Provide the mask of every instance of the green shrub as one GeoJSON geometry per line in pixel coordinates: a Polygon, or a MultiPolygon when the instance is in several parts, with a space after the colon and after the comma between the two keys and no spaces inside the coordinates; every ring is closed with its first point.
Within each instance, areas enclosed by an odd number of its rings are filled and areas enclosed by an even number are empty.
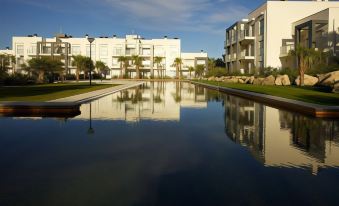
{"type": "Polygon", "coordinates": [[[206,77],[210,77],[212,76],[217,77],[226,76],[227,74],[227,72],[225,68],[220,67],[216,67],[216,68],[209,69],[207,73],[206,72],[206,77]]]}
{"type": "Polygon", "coordinates": [[[327,64],[321,64],[317,65],[313,68],[310,69],[305,72],[310,75],[315,76],[318,74],[323,74],[339,70],[339,65],[337,64],[325,65],[327,64]]]}
{"type": "Polygon", "coordinates": [[[37,80],[33,78],[26,75],[21,74],[19,73],[15,73],[17,74],[10,75],[5,78],[3,82],[6,85],[23,85],[34,84],[36,81],[37,80]]]}

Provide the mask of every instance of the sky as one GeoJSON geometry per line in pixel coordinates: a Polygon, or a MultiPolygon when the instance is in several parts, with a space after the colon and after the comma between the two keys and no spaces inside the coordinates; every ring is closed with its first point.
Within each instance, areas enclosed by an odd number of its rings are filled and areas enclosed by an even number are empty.
{"type": "Polygon", "coordinates": [[[182,49],[183,52],[198,52],[201,50],[207,51],[210,57],[221,58],[223,53],[223,46],[225,38],[225,29],[236,21],[247,16],[248,13],[262,4],[266,0],[1,0],[0,9],[0,48],[11,47],[11,36],[23,36],[36,33],[40,36],[47,37],[52,37],[57,33],[65,33],[77,37],[81,37],[88,33],[91,36],[110,36],[116,35],[123,38],[126,34],[137,34],[147,39],[154,38],[161,38],[165,36],[172,38],[176,37],[181,39],[182,49]]]}

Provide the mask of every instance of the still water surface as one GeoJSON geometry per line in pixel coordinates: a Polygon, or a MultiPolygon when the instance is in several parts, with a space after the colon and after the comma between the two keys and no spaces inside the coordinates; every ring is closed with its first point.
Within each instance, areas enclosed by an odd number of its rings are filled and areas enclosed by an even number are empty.
{"type": "Polygon", "coordinates": [[[188,83],[162,82],[155,82],[107,96],[81,106],[81,115],[68,119],[58,118],[4,117],[0,119],[0,205],[83,205],[212,205],[339,205],[337,194],[339,190],[339,120],[317,119],[269,107],[259,103],[195,86],[188,83]]]}

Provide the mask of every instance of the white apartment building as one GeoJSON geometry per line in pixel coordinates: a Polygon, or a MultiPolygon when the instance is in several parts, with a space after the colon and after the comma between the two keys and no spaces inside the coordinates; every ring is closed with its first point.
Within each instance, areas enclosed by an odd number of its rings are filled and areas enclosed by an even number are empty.
{"type": "Polygon", "coordinates": [[[294,49],[294,45],[301,44],[325,50],[331,50],[334,55],[338,55],[339,46],[338,42],[339,24],[339,1],[317,0],[315,1],[268,1],[253,11],[245,18],[235,23],[226,30],[226,39],[224,43],[226,69],[231,72],[252,73],[258,72],[258,68],[271,67],[279,68],[288,66],[293,67],[296,60],[288,57],[289,50],[294,49]]]}
{"type": "MultiPolygon", "coordinates": [[[[124,38],[119,38],[115,35],[112,37],[99,37],[94,40],[91,45],[91,56],[93,61],[103,61],[110,69],[107,79],[120,76],[120,63],[117,59],[121,56],[127,56],[138,55],[144,58],[143,65],[140,70],[143,77],[149,77],[153,68],[154,70],[154,76],[158,75],[157,69],[161,70],[163,76],[175,77],[177,68],[173,65],[175,58],[182,58],[183,62],[183,69],[191,65],[203,64],[207,66],[207,53],[203,52],[191,53],[181,53],[181,40],[177,38],[170,39],[166,36],[161,39],[145,39],[138,35],[128,35],[124,38]],[[159,66],[154,63],[154,57],[159,56],[163,58],[162,62],[159,66]]],[[[75,73],[75,69],[72,65],[72,56],[77,55],[90,56],[90,44],[88,40],[88,36],[77,38],[64,34],[59,34],[52,38],[44,38],[35,34],[24,37],[12,37],[12,50],[8,50],[16,57],[17,62],[15,66],[18,72],[21,64],[27,62],[29,59],[41,56],[51,56],[54,58],[60,58],[65,64],[65,69],[71,73],[75,73]]],[[[128,70],[130,77],[135,77],[135,68],[131,61],[128,70]]],[[[183,74],[187,76],[187,71],[183,70],[183,74]]]]}

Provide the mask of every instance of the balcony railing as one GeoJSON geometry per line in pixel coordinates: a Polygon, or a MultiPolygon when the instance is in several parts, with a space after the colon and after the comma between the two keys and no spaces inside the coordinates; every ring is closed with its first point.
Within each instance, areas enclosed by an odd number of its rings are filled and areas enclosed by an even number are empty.
{"type": "Polygon", "coordinates": [[[240,59],[250,59],[248,60],[253,59],[254,59],[254,57],[253,52],[249,52],[248,50],[245,50],[241,52],[240,59]]]}
{"type": "Polygon", "coordinates": [[[246,39],[254,39],[253,33],[248,30],[241,30],[239,33],[239,41],[246,39]]]}
{"type": "Polygon", "coordinates": [[[293,50],[294,50],[294,46],[293,44],[291,45],[286,45],[281,47],[280,50],[280,57],[288,56],[290,51],[293,50]]]}

